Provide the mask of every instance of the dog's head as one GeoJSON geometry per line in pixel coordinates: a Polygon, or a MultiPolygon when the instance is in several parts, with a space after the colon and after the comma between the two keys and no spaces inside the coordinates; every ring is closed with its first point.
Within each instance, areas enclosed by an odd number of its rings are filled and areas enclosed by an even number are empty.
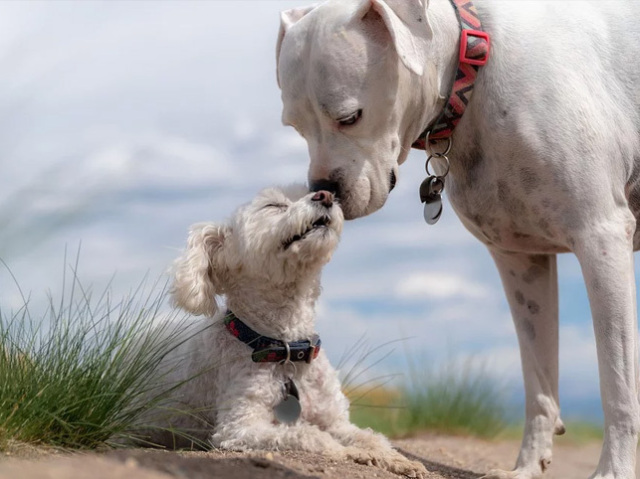
{"type": "Polygon", "coordinates": [[[322,191],[309,193],[306,187],[296,185],[285,188],[269,188],[261,191],[253,201],[239,208],[229,222],[222,224],[205,223],[194,225],[190,232],[187,249],[175,264],[175,279],[172,291],[174,302],[179,306],[195,314],[213,315],[217,309],[216,296],[257,284],[264,289],[281,287],[317,275],[324,264],[328,262],[339,241],[343,223],[343,214],[330,192],[322,191]]]}
{"type": "Polygon", "coordinates": [[[411,145],[421,133],[426,121],[425,117],[437,113],[436,105],[440,98],[435,65],[430,59],[432,31],[427,18],[425,0],[331,0],[319,6],[283,11],[277,47],[278,81],[282,91],[284,125],[292,125],[307,140],[310,157],[309,181],[312,189],[322,188],[335,191],[340,200],[346,219],[359,217],[380,209],[395,185],[399,165],[406,159],[411,145]]]}

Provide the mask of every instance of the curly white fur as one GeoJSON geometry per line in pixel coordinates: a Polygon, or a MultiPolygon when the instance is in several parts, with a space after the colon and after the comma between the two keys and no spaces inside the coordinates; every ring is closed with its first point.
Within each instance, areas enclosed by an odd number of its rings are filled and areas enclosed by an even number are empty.
{"type": "MultiPolygon", "coordinates": [[[[193,378],[174,392],[167,410],[157,415],[157,426],[178,429],[201,441],[209,441],[215,447],[234,450],[266,449],[270,450],[293,449],[329,454],[336,458],[347,458],[413,477],[420,476],[426,472],[421,464],[408,460],[394,450],[383,435],[357,428],[349,422],[349,403],[342,391],[337,374],[322,351],[313,363],[296,362],[295,369],[276,363],[253,363],[251,357],[251,348],[231,335],[221,320],[225,311],[217,306],[216,295],[224,294],[228,308],[253,329],[263,335],[287,341],[309,339],[314,333],[314,307],[319,294],[321,268],[330,258],[338,243],[343,223],[343,213],[337,205],[319,201],[301,185],[283,189],[270,188],[262,191],[252,202],[240,208],[229,222],[221,225],[199,224],[191,229],[187,249],[176,262],[173,297],[177,305],[194,314],[208,316],[202,323],[202,330],[179,347],[166,361],[166,382],[173,384],[193,378]],[[302,408],[301,418],[293,425],[277,424],[272,408],[283,399],[283,383],[290,376],[298,386],[302,408]],[[320,218],[329,218],[327,226],[312,226],[320,218]]],[[[168,446],[188,446],[186,441],[170,434],[151,433],[150,441],[168,446]]]]}

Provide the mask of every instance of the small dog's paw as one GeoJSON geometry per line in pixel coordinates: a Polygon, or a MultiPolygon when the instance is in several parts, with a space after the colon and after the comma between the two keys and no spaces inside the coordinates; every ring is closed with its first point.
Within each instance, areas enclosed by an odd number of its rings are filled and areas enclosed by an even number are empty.
{"type": "Polygon", "coordinates": [[[416,461],[410,460],[398,454],[399,457],[395,457],[390,461],[382,466],[389,471],[394,473],[412,478],[417,478],[421,479],[425,477],[428,472],[424,465],[416,461]]]}
{"type": "Polygon", "coordinates": [[[424,478],[428,472],[422,463],[411,461],[395,451],[373,451],[352,447],[347,447],[346,452],[347,458],[352,460],[357,463],[381,468],[397,474],[413,478],[424,478]]]}
{"type": "Polygon", "coordinates": [[[354,461],[359,464],[369,465],[373,465],[377,466],[378,464],[376,457],[374,453],[367,450],[355,447],[346,447],[345,450],[346,458],[354,461]]]}

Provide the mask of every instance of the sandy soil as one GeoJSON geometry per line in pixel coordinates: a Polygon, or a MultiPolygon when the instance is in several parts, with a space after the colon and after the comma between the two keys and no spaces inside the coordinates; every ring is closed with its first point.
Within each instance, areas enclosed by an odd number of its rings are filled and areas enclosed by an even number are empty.
{"type": "MultiPolygon", "coordinates": [[[[245,454],[217,452],[173,452],[144,449],[110,451],[102,453],[73,454],[29,449],[15,452],[0,459],[0,479],[221,479],[225,478],[242,479],[362,479],[366,478],[397,479],[399,477],[374,467],[345,462],[335,462],[314,454],[287,452],[274,454],[266,453],[245,454]]],[[[476,439],[444,436],[423,436],[419,438],[400,440],[393,442],[405,454],[424,463],[430,473],[428,479],[477,479],[490,468],[510,468],[516,457],[519,444],[515,441],[485,441],[476,439]]],[[[550,479],[585,479],[593,472],[598,460],[600,446],[597,442],[584,445],[558,445],[555,449],[554,461],[546,476],[550,479]]]]}

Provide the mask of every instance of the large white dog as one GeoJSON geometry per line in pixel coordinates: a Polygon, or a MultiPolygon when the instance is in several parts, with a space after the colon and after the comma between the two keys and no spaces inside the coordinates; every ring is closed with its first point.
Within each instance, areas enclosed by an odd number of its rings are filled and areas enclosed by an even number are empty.
{"type": "MultiPolygon", "coordinates": [[[[513,1],[477,0],[476,8],[493,45],[488,63],[480,70],[469,106],[455,129],[446,184],[450,202],[465,226],[488,247],[500,272],[518,334],[526,392],[526,428],[515,471],[490,471],[485,478],[539,478],[551,462],[552,437],[565,431],[558,411],[558,297],[556,253],[574,252],[581,264],[589,295],[597,343],[605,429],[603,451],[594,478],[633,479],[639,426],[638,344],[633,253],[640,245],[636,221],[640,211],[640,56],[640,18],[637,2],[513,1]]],[[[312,187],[332,188],[338,195],[347,219],[370,214],[383,206],[412,144],[441,113],[455,77],[461,29],[450,0],[331,0],[318,6],[284,11],[278,45],[278,79],[282,90],[284,123],[295,127],[308,142],[310,157],[309,179],[312,187]]]]}

